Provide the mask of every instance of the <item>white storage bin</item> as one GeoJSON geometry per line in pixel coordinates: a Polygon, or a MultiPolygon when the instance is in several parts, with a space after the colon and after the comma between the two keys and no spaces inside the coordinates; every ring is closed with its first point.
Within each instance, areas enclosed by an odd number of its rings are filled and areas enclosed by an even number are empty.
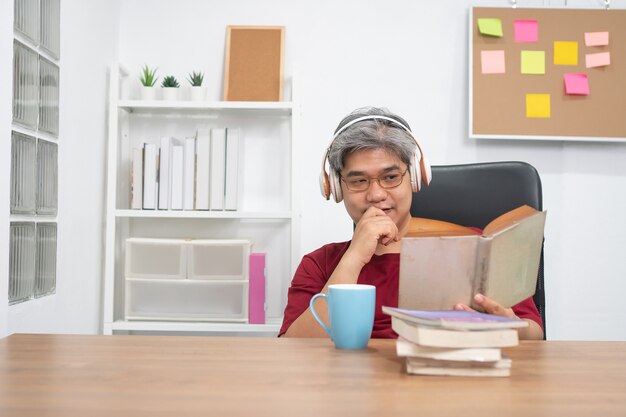
{"type": "Polygon", "coordinates": [[[247,322],[248,314],[248,282],[244,281],[238,282],[234,281],[230,282],[181,280],[151,280],[126,278],[126,293],[125,314],[127,320],[161,320],[184,321],[218,321],[247,322]]]}
{"type": "Polygon", "coordinates": [[[186,241],[182,239],[162,239],[140,238],[127,238],[126,243],[125,276],[133,278],[174,279],[186,279],[186,241]]]}
{"type": "Polygon", "coordinates": [[[193,240],[189,241],[188,254],[187,279],[217,280],[248,280],[249,270],[249,259],[251,244],[250,240],[239,240],[231,239],[229,240],[193,240]]]}

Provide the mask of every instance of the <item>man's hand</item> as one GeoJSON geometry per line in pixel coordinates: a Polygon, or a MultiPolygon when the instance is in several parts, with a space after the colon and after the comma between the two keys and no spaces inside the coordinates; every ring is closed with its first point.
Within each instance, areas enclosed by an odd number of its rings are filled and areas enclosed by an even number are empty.
{"type": "MultiPolygon", "coordinates": [[[[476,304],[480,306],[486,313],[510,318],[519,319],[511,308],[506,308],[488,297],[481,294],[476,294],[473,299],[476,304]]],[[[518,329],[520,339],[534,339],[538,340],[543,339],[543,331],[539,325],[535,321],[528,319],[522,319],[528,322],[528,327],[518,329]]],[[[465,304],[459,303],[454,306],[454,310],[476,311],[465,304]]]]}
{"type": "MultiPolygon", "coordinates": [[[[511,308],[505,308],[501,305],[488,297],[481,294],[476,294],[473,299],[475,303],[481,307],[486,313],[505,317],[519,319],[515,314],[511,308]]],[[[454,310],[477,311],[464,304],[460,303],[454,306],[454,310]]]]}
{"type": "Polygon", "coordinates": [[[344,257],[348,256],[353,258],[361,264],[361,267],[369,262],[376,251],[378,245],[380,244],[385,246],[389,244],[400,240],[398,228],[390,217],[386,215],[384,211],[374,207],[369,207],[357,223],[350,246],[344,257]]]}

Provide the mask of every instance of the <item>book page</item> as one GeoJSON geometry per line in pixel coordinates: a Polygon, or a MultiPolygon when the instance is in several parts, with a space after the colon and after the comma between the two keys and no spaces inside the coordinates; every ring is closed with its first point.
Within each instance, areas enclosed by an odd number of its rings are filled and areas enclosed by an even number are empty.
{"type": "MultiPolygon", "coordinates": [[[[544,233],[546,212],[535,211],[533,215],[521,220],[512,227],[499,232],[491,237],[481,237],[479,256],[484,255],[481,272],[477,272],[477,278],[478,287],[473,291],[482,293],[493,299],[505,307],[509,307],[533,295],[535,291],[544,233]]],[[[477,263],[477,270],[481,267],[480,257],[477,263]]]]}

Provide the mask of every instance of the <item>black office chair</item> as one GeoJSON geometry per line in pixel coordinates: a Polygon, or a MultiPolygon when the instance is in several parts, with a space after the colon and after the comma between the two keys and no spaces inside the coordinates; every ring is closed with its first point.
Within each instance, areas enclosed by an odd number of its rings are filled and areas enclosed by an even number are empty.
{"type": "MultiPolygon", "coordinates": [[[[421,191],[413,194],[411,216],[445,221],[467,226],[483,228],[492,220],[508,211],[525,204],[542,211],[542,188],[539,174],[532,165],[522,162],[494,162],[432,167],[432,182],[429,187],[423,187],[421,191]]],[[[544,340],[546,334],[543,245],[542,247],[536,290],[533,298],[541,316],[544,327],[544,340]]]]}

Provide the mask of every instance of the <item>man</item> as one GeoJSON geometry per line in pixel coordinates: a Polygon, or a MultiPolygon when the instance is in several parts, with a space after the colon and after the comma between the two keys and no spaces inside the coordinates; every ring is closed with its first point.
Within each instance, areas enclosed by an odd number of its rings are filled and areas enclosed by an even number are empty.
{"type": "MultiPolygon", "coordinates": [[[[329,173],[323,171],[321,181],[322,192],[327,199],[332,195],[335,201],[344,201],[345,208],[356,226],[351,241],[326,245],[304,257],[295,274],[290,288],[282,326],[279,335],[299,337],[325,337],[326,333],[313,318],[309,305],[310,298],[318,292],[327,292],[328,284],[372,284],[377,287],[375,319],[372,338],[397,338],[391,327],[391,318],[381,312],[381,305],[398,306],[398,294],[400,240],[407,232],[411,224],[410,209],[413,191],[418,191],[421,181],[427,184],[430,180],[430,169],[406,121],[385,109],[377,108],[358,109],[342,120],[328,149],[324,162],[328,159],[329,173]]],[[[518,317],[529,322],[529,326],[520,330],[520,339],[543,339],[541,319],[533,300],[529,298],[511,308],[505,308],[482,294],[476,294],[474,301],[488,313],[510,317],[518,317]]],[[[328,323],[327,304],[316,300],[315,309],[321,319],[328,323]]],[[[467,305],[458,304],[450,308],[471,310],[467,305]]]]}

